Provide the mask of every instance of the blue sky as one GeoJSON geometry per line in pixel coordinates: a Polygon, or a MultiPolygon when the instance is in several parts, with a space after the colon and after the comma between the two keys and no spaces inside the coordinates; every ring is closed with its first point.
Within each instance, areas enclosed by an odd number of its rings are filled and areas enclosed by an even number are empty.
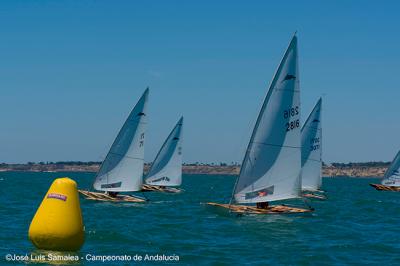
{"type": "Polygon", "coordinates": [[[181,115],[185,116],[184,135],[184,161],[189,162],[221,162],[241,161],[258,112],[272,76],[294,31],[298,31],[299,42],[302,115],[304,120],[319,97],[323,95],[323,158],[327,162],[370,161],[391,160],[400,147],[399,134],[400,130],[399,115],[400,94],[398,78],[400,67],[399,3],[386,1],[140,1],[2,1],[0,9],[1,38],[0,47],[0,111],[2,126],[0,133],[0,162],[54,161],[67,160],[102,160],[126,117],[146,87],[150,85],[149,126],[146,142],[146,161],[151,161],[167,135],[181,115]]]}

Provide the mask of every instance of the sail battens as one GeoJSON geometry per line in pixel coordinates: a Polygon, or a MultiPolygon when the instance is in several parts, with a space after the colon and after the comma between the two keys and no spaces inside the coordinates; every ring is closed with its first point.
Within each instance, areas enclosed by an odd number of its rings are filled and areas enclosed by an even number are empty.
{"type": "Polygon", "coordinates": [[[121,156],[124,156],[124,157],[129,159],[140,160],[144,161],[144,158],[137,157],[133,157],[125,155],[125,156],[123,154],[119,154],[110,152],[110,154],[121,156]]]}
{"type": "Polygon", "coordinates": [[[273,146],[277,147],[288,148],[301,149],[301,147],[299,146],[292,146],[278,145],[269,143],[253,142],[253,144],[257,144],[269,146],[273,146]]]}

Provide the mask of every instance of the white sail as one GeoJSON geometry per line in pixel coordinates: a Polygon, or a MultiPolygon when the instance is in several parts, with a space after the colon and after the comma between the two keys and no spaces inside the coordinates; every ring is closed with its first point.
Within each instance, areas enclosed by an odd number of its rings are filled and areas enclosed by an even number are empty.
{"type": "Polygon", "coordinates": [[[165,141],[157,155],[149,171],[148,176],[145,180],[146,183],[151,185],[166,186],[180,186],[182,182],[182,134],[183,118],[182,116],[165,141]]]}
{"type": "Polygon", "coordinates": [[[321,116],[321,111],[322,99],[319,99],[306,121],[301,130],[302,148],[302,180],[301,178],[302,185],[302,190],[313,191],[319,190],[322,184],[322,139],[321,116]]]}
{"type": "Polygon", "coordinates": [[[297,38],[295,35],[291,41],[272,81],[268,92],[265,98],[250,140],[242,165],[241,171],[234,190],[234,195],[236,202],[243,203],[252,203],[279,200],[300,197],[301,144],[300,135],[300,96],[297,47],[297,38]]]}
{"type": "Polygon", "coordinates": [[[400,186],[400,151],[399,151],[394,159],[385,173],[384,178],[382,181],[382,184],[388,186],[396,186],[396,187],[400,186]]]}
{"type": "Polygon", "coordinates": [[[147,123],[147,116],[146,109],[149,91],[147,88],[131,112],[117,136],[109,151],[98,172],[93,186],[96,190],[105,191],[125,192],[130,191],[137,191],[141,190],[142,184],[144,160],[144,146],[145,134],[147,123]]]}

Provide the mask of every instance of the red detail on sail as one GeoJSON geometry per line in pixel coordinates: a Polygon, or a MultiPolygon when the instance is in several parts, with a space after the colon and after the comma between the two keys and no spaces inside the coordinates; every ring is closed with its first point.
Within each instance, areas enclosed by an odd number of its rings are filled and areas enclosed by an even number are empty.
{"type": "Polygon", "coordinates": [[[262,197],[267,196],[267,192],[265,191],[259,191],[258,194],[259,197],[262,197]]]}

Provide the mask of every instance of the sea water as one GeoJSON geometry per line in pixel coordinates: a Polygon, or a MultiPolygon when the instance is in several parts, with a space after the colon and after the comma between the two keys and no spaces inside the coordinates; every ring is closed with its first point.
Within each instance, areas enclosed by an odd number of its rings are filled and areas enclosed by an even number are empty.
{"type": "Polygon", "coordinates": [[[146,196],[150,201],[146,203],[120,203],[98,202],[81,199],[81,205],[85,227],[85,243],[79,252],[49,252],[36,249],[28,239],[28,228],[35,212],[53,180],[58,177],[68,176],[77,181],[80,188],[86,189],[90,188],[94,177],[93,173],[55,173],[1,172],[0,177],[0,255],[2,264],[42,263],[84,265],[152,264],[199,265],[314,265],[400,265],[400,193],[396,192],[377,191],[367,184],[380,181],[376,178],[350,178],[346,177],[324,178],[323,189],[327,190],[328,201],[310,201],[316,212],[306,215],[275,215],[243,216],[225,215],[201,204],[207,202],[227,203],[230,197],[236,176],[210,175],[183,175],[183,193],[177,194],[151,193],[137,194],[146,196]]]}

